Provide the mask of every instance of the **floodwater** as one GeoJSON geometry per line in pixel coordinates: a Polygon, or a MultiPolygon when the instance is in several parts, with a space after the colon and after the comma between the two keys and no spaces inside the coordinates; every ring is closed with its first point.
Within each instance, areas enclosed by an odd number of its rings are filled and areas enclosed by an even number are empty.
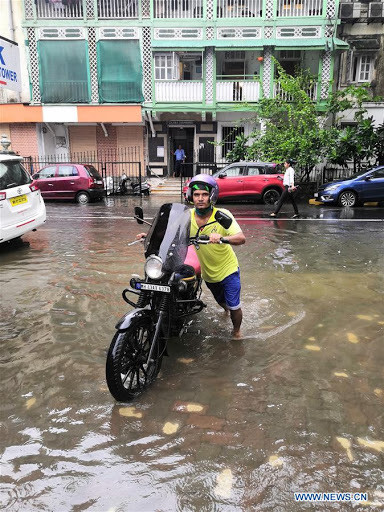
{"type": "MultiPolygon", "coordinates": [[[[116,404],[107,389],[104,373],[106,355],[116,321],[129,308],[121,298],[121,290],[127,286],[131,273],[143,274],[143,246],[127,244],[141,228],[132,219],[133,206],[140,201],[122,197],[96,205],[47,204],[48,221],[40,231],[26,235],[22,244],[0,249],[0,280],[2,307],[0,316],[1,364],[1,504],[5,511],[115,511],[222,511],[379,510],[384,505],[384,285],[384,247],[383,208],[347,210],[303,206],[304,219],[268,219],[269,210],[249,204],[230,206],[247,237],[247,244],[237,249],[242,274],[243,340],[230,340],[230,325],[205,288],[206,311],[191,320],[182,338],[172,338],[159,378],[150,389],[132,403],[116,404]],[[369,503],[299,503],[294,501],[294,492],[367,492],[369,503]]],[[[164,200],[154,197],[142,200],[149,218],[164,200]]]]}

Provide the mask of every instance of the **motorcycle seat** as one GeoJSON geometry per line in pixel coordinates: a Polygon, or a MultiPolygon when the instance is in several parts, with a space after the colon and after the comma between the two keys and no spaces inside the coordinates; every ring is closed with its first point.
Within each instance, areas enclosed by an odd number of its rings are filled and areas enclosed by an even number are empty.
{"type": "MultiPolygon", "coordinates": [[[[200,277],[201,273],[201,269],[199,261],[194,246],[190,245],[188,248],[187,256],[186,256],[183,267],[188,267],[192,268],[194,274],[195,274],[200,277]]],[[[192,277],[191,275],[189,276],[185,276],[188,277],[192,277]]]]}

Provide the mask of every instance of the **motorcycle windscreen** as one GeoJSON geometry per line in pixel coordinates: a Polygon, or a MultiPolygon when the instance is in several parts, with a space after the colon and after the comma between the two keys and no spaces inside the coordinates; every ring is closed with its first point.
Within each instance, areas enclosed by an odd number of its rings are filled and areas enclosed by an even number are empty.
{"type": "Polygon", "coordinates": [[[145,257],[152,255],[157,255],[163,260],[163,272],[171,272],[183,264],[187,253],[189,243],[191,219],[190,210],[187,206],[177,203],[168,203],[161,206],[160,210],[156,216],[145,241],[145,257]]]}

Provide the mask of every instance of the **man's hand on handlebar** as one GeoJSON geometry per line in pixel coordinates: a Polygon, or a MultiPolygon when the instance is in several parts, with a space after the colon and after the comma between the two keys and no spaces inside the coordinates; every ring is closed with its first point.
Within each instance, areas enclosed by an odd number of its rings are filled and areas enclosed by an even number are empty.
{"type": "Polygon", "coordinates": [[[145,238],[146,238],[147,235],[148,234],[143,232],[138,234],[137,233],[136,238],[137,240],[141,240],[145,238]]]}
{"type": "Polygon", "coordinates": [[[217,233],[212,233],[209,235],[209,239],[210,243],[221,243],[222,237],[223,236],[217,233]]]}

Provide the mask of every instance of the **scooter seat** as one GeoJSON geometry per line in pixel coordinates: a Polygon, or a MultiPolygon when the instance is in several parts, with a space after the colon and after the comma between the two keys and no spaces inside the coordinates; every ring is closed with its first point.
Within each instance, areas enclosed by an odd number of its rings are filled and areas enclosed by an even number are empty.
{"type": "MultiPolygon", "coordinates": [[[[201,269],[199,261],[194,246],[190,245],[188,248],[187,256],[186,256],[183,267],[188,267],[186,266],[192,267],[193,273],[200,277],[201,273],[201,269]]],[[[185,276],[188,277],[192,277],[190,276],[185,276]]]]}

